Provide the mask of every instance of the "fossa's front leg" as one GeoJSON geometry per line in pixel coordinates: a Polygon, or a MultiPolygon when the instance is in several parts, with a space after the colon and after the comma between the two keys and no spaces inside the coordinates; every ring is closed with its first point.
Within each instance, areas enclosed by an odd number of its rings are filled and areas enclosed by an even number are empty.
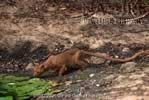
{"type": "Polygon", "coordinates": [[[59,71],[58,75],[61,76],[67,71],[67,69],[66,65],[62,65],[62,66],[59,70],[59,71]]]}

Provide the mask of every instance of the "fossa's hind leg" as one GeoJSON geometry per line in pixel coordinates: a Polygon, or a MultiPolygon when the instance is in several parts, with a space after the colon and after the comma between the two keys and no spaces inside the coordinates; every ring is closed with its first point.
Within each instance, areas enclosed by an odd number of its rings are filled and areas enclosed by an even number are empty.
{"type": "Polygon", "coordinates": [[[81,61],[78,61],[78,65],[82,68],[79,69],[82,71],[87,68],[85,67],[89,64],[85,61],[83,60],[79,60],[81,61]]]}

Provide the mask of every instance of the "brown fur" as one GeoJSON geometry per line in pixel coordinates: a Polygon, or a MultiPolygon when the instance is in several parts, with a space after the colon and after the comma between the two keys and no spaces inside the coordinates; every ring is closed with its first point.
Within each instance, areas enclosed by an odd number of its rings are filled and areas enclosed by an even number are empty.
{"type": "Polygon", "coordinates": [[[62,74],[63,76],[63,74],[67,69],[68,67],[76,64],[81,66],[85,66],[86,64],[84,60],[84,59],[86,55],[84,56],[85,55],[80,56],[80,50],[78,49],[72,49],[68,50],[62,53],[52,56],[49,57],[46,61],[41,64],[36,66],[34,69],[34,76],[38,76],[49,69],[51,69],[58,73],[60,77],[62,74]]]}
{"type": "Polygon", "coordinates": [[[114,58],[111,57],[104,53],[98,53],[100,52],[94,53],[82,50],[75,48],[76,49],[71,49],[59,54],[48,57],[48,59],[44,62],[41,64],[34,67],[34,76],[39,76],[44,72],[50,69],[51,69],[58,73],[59,76],[63,75],[66,70],[67,72],[68,67],[71,67],[73,65],[79,65],[82,70],[86,67],[88,63],[87,60],[90,56],[94,56],[106,59],[107,60],[115,61],[120,62],[125,62],[133,60],[139,56],[145,54],[149,54],[149,50],[143,51],[141,51],[137,53],[130,57],[124,59],[114,58]]]}

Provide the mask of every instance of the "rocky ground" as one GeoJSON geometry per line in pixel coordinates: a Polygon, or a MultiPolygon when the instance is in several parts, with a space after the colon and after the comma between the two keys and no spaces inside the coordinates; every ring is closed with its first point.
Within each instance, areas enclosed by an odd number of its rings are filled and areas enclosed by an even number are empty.
{"type": "MultiPolygon", "coordinates": [[[[72,47],[76,47],[81,48],[87,50],[88,48],[99,52],[104,52],[114,57],[120,58],[124,58],[130,56],[139,51],[149,49],[149,30],[148,16],[144,17],[143,23],[119,24],[95,23],[92,18],[73,17],[81,14],[78,12],[72,12],[62,7],[61,9],[57,10],[57,8],[51,6],[41,2],[36,2],[33,0],[28,1],[22,0],[22,2],[19,2],[16,6],[8,5],[4,2],[0,4],[0,46],[0,73],[28,75],[33,75],[30,71],[26,70],[26,67],[32,66],[32,60],[38,63],[42,62],[47,54],[56,54],[72,47]],[[38,9],[33,9],[31,5],[35,3],[38,9]],[[38,6],[43,4],[46,8],[40,7],[38,6]]],[[[148,100],[149,90],[148,77],[149,79],[149,57],[147,54],[146,56],[142,56],[135,60],[130,62],[122,63],[118,63],[102,60],[104,59],[91,58],[91,62],[95,64],[91,64],[82,72],[78,70],[72,71],[60,78],[51,73],[42,77],[43,79],[50,80],[54,80],[58,81],[63,84],[57,88],[65,91],[49,98],[57,100],[59,99],[66,100],[99,100],[97,99],[106,100],[143,100],[141,99],[148,100]]],[[[98,13],[93,19],[103,19],[114,18],[114,15],[98,13]]],[[[39,100],[47,98],[46,96],[42,96],[37,98],[39,100]]]]}

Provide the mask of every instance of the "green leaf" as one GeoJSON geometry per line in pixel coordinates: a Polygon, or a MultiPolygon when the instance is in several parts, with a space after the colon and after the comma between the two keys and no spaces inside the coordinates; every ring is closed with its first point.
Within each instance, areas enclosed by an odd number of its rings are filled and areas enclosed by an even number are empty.
{"type": "Polygon", "coordinates": [[[11,96],[8,96],[4,97],[0,97],[0,100],[13,100],[13,97],[11,96]]]}
{"type": "MultiPolygon", "coordinates": [[[[24,77],[16,76],[1,74],[3,75],[0,74],[0,95],[5,96],[9,95],[12,96],[13,96],[19,100],[23,100],[29,98],[31,96],[36,96],[48,93],[51,95],[52,94],[60,92],[61,91],[55,90],[52,88],[56,86],[60,84],[57,83],[52,81],[48,81],[50,82],[37,78],[32,78],[32,79],[28,77],[24,77]]],[[[3,100],[8,100],[6,99],[5,99],[3,100]]]]}

